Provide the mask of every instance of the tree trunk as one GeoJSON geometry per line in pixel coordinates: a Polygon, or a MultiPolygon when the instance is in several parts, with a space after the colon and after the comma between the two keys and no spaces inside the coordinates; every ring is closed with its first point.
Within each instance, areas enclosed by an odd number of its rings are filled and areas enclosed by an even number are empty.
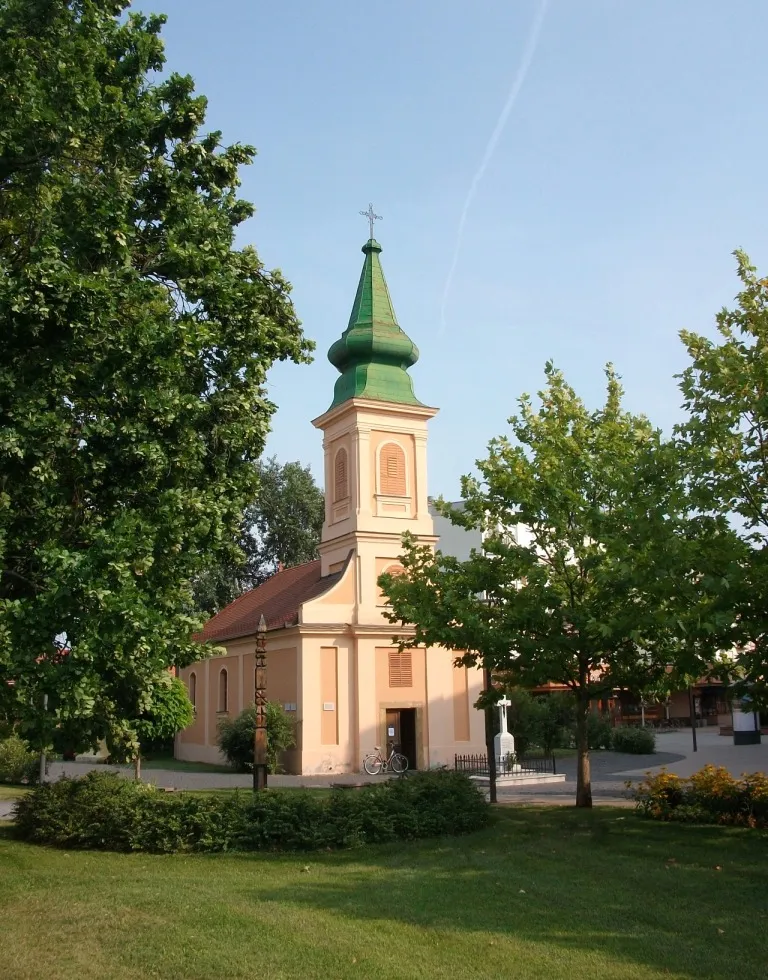
{"type": "Polygon", "coordinates": [[[590,708],[588,699],[578,698],[576,708],[576,736],[578,757],[577,762],[577,773],[576,806],[592,808],[592,801],[590,762],[588,738],[588,716],[590,708]]]}
{"type": "Polygon", "coordinates": [[[135,781],[140,781],[141,777],[141,757],[139,752],[133,759],[134,769],[134,777],[135,781]]]}

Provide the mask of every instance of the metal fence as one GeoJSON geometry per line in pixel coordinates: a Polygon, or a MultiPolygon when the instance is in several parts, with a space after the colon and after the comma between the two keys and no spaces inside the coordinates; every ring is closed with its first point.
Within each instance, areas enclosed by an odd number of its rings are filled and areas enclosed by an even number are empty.
{"type": "MultiPolygon", "coordinates": [[[[551,773],[556,774],[556,763],[554,754],[545,756],[508,755],[496,761],[496,772],[497,776],[511,775],[517,773],[542,774],[551,773]]],[[[454,769],[472,775],[489,775],[488,758],[484,753],[475,755],[455,755],[454,769]]]]}

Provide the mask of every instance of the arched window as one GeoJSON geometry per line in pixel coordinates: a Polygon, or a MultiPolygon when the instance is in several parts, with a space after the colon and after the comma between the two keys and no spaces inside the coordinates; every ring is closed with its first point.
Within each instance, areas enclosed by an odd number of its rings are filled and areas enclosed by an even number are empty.
{"type": "Polygon", "coordinates": [[[402,448],[396,443],[387,443],[380,449],[379,470],[379,490],[382,495],[393,496],[406,496],[406,467],[405,454],[402,448]]]}
{"type": "MultiPolygon", "coordinates": [[[[401,564],[395,563],[383,569],[383,573],[396,577],[404,574],[404,570],[401,564]]],[[[389,605],[385,596],[380,587],[377,587],[377,592],[378,596],[377,603],[380,606],[385,606],[389,605]]]]}
{"type": "Polygon", "coordinates": [[[334,502],[338,502],[347,498],[349,494],[348,477],[348,459],[346,449],[342,448],[337,451],[334,462],[334,502]]]}
{"type": "Polygon", "coordinates": [[[193,708],[196,708],[196,687],[197,681],[196,674],[194,671],[189,674],[189,698],[193,708]]]}
{"type": "Polygon", "coordinates": [[[228,712],[228,678],[226,668],[221,668],[219,675],[218,700],[218,712],[228,712]]]}

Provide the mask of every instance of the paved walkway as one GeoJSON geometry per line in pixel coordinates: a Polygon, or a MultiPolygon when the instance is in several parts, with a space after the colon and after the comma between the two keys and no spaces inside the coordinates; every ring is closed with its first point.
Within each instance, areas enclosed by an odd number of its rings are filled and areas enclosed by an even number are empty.
{"type": "MultiPolygon", "coordinates": [[[[697,730],[698,751],[693,753],[691,729],[683,729],[658,735],[656,754],[640,756],[608,752],[596,754],[592,759],[592,789],[595,802],[627,805],[626,780],[639,781],[649,771],[654,773],[665,767],[681,776],[688,776],[708,763],[726,767],[735,777],[747,772],[768,772],[768,738],[759,745],[735,746],[731,737],[720,736],[715,729],[697,730]]],[[[166,788],[207,790],[236,788],[249,789],[252,785],[252,776],[236,774],[145,769],[142,775],[145,781],[166,788]]],[[[503,803],[572,804],[575,792],[576,759],[557,760],[558,771],[566,774],[566,783],[519,788],[499,787],[498,799],[503,803]]],[[[269,785],[276,788],[326,788],[335,783],[377,782],[388,777],[372,777],[365,774],[290,776],[270,776],[269,785]]],[[[94,769],[104,771],[109,768],[117,771],[126,778],[132,778],[132,768],[78,763],[51,763],[49,777],[54,780],[64,776],[78,776],[94,769]]],[[[13,801],[0,801],[0,819],[9,817],[13,801]]]]}
{"type": "MultiPolygon", "coordinates": [[[[707,764],[723,766],[736,777],[745,772],[768,772],[768,739],[764,739],[761,745],[735,746],[732,737],[719,736],[717,729],[697,729],[698,752],[693,753],[691,728],[659,734],[657,738],[657,752],[652,755],[635,755],[607,752],[595,754],[591,761],[592,789],[594,801],[598,803],[615,803],[626,801],[628,794],[625,784],[629,779],[634,782],[642,780],[647,772],[658,773],[663,767],[681,776],[689,776],[707,764]]],[[[576,773],[576,759],[570,758],[557,761],[557,771],[566,773],[566,783],[520,789],[503,788],[498,791],[499,802],[572,802],[575,793],[576,773]]]]}
{"type": "MultiPolygon", "coordinates": [[[[142,772],[142,780],[160,787],[190,790],[229,789],[237,788],[252,789],[253,777],[249,774],[177,771],[145,768],[142,772]]],[[[347,774],[322,774],[309,776],[269,775],[269,786],[276,788],[328,788],[334,783],[350,784],[378,782],[389,777],[383,776],[370,776],[364,773],[347,774]]],[[[54,781],[64,776],[72,777],[82,775],[92,770],[105,771],[115,771],[126,778],[133,779],[133,768],[128,766],[107,766],[100,764],[67,762],[63,763],[52,763],[49,768],[49,779],[54,781]]]]}

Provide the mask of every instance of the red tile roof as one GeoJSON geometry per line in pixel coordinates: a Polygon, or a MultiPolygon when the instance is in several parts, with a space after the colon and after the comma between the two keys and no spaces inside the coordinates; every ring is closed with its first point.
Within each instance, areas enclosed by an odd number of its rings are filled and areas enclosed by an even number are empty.
{"type": "Polygon", "coordinates": [[[269,630],[296,623],[300,606],[305,602],[322,594],[340,580],[346,567],[337,573],[321,578],[320,573],[321,563],[319,559],[277,572],[259,586],[236,599],[207,622],[202,632],[195,637],[202,641],[221,641],[250,635],[256,632],[260,618],[263,614],[269,630]]]}

